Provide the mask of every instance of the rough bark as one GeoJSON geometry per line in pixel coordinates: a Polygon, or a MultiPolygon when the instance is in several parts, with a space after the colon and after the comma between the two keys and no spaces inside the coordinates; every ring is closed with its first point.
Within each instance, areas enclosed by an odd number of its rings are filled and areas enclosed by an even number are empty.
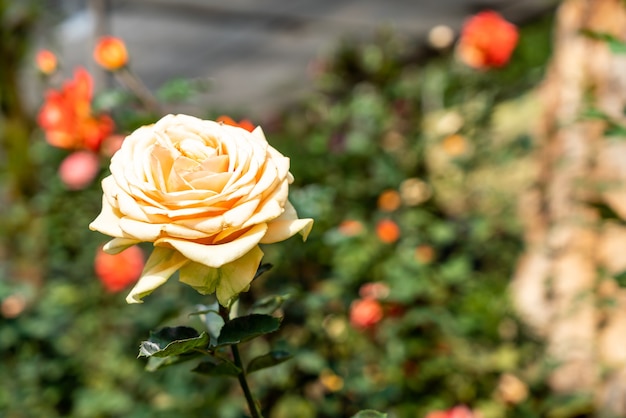
{"type": "Polygon", "coordinates": [[[626,144],[604,136],[606,122],[586,119],[582,115],[593,106],[623,124],[626,101],[626,56],[612,53],[605,42],[581,34],[582,30],[609,33],[621,40],[626,38],[626,13],[624,2],[619,0],[565,0],[558,9],[554,37],[554,52],[545,80],[539,90],[544,113],[537,128],[539,174],[534,187],[520,200],[520,212],[525,228],[526,252],[521,258],[512,285],[513,298],[520,313],[547,342],[547,354],[559,364],[549,381],[557,392],[592,392],[600,409],[626,416],[626,296],[626,291],[617,284],[613,277],[626,270],[626,228],[614,220],[609,220],[599,208],[608,208],[626,219],[626,144]]]}

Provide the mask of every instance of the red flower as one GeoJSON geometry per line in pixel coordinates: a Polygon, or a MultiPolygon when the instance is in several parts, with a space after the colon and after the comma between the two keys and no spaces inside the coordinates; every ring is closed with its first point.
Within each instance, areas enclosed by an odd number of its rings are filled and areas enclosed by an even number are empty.
{"type": "Polygon", "coordinates": [[[225,124],[242,128],[250,132],[251,132],[256,128],[254,124],[249,120],[247,119],[243,119],[239,122],[237,122],[230,117],[225,115],[223,115],[219,117],[218,116],[217,121],[225,124]]]}
{"type": "Polygon", "coordinates": [[[112,119],[107,115],[94,116],[91,109],[92,91],[92,79],[89,73],[81,67],[75,71],[74,79],[66,81],[60,90],[49,90],[46,94],[46,99],[38,115],[38,123],[45,132],[47,141],[53,146],[68,149],[88,149],[94,151],[98,150],[103,140],[112,133],[114,126],[112,119]]]}
{"type": "Polygon", "coordinates": [[[115,71],[125,66],[128,61],[128,53],[124,42],[119,38],[112,36],[102,36],[98,41],[94,49],[93,56],[95,61],[102,67],[110,71],[115,71]]]}
{"type": "Polygon", "coordinates": [[[350,307],[350,322],[352,326],[358,329],[364,329],[369,328],[377,324],[383,318],[384,314],[382,305],[376,299],[358,299],[353,301],[350,307]]]}
{"type": "Polygon", "coordinates": [[[129,285],[137,281],[141,275],[144,265],[144,257],[142,252],[138,246],[132,246],[118,254],[113,255],[105,253],[102,248],[98,249],[94,262],[95,271],[98,277],[109,292],[119,292],[129,285]]]}
{"type": "Polygon", "coordinates": [[[72,190],[79,190],[84,188],[92,182],[98,173],[100,166],[98,157],[95,153],[88,151],[78,151],[71,154],[65,158],[59,167],[59,176],[66,187],[72,190]]]}
{"type": "Polygon", "coordinates": [[[475,15],[466,21],[462,29],[460,39],[457,48],[457,54],[460,60],[470,67],[481,69],[504,66],[509,60],[511,55],[517,44],[518,38],[518,31],[516,26],[504,19],[501,15],[494,11],[485,11],[475,15]]]}

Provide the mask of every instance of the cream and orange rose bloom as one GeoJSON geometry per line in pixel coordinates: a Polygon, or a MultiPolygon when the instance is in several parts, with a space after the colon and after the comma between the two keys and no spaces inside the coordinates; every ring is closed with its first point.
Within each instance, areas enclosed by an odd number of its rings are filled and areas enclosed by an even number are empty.
{"type": "Polygon", "coordinates": [[[259,245],[278,242],[300,233],[305,240],[313,224],[313,219],[299,219],[295,210],[288,200],[288,190],[293,178],[289,170],[289,160],[268,144],[260,127],[251,132],[241,128],[185,115],[168,115],[152,125],[141,127],[128,136],[111,160],[110,168],[111,174],[102,181],[103,195],[102,211],[90,225],[91,229],[113,237],[104,247],[105,252],[114,254],[140,242],[153,242],[154,248],[138,282],[127,297],[128,303],[140,303],[142,298],[166,282],[174,272],[179,271],[179,280],[193,287],[202,294],[215,293],[220,304],[227,306],[242,292],[248,290],[263,256],[259,245]]]}

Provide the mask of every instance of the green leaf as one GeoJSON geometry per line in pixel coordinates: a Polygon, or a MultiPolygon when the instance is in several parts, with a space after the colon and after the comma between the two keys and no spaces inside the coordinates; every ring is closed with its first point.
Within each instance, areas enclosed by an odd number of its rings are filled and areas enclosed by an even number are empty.
{"type": "Polygon", "coordinates": [[[582,118],[587,119],[608,120],[608,115],[599,109],[591,107],[582,112],[582,118]]]}
{"type": "Polygon", "coordinates": [[[214,376],[231,376],[236,377],[240,374],[242,370],[234,364],[228,361],[224,361],[216,364],[212,362],[207,361],[201,363],[195,368],[192,371],[202,374],[214,376]]]}
{"type": "Polygon", "coordinates": [[[271,314],[273,313],[282,306],[284,302],[291,298],[292,295],[286,294],[284,295],[274,295],[266,297],[254,303],[250,310],[250,313],[263,314],[271,314]]]}
{"type": "Polygon", "coordinates": [[[160,369],[170,366],[182,363],[196,358],[202,355],[201,353],[189,353],[184,355],[178,356],[158,357],[154,356],[149,358],[147,363],[144,369],[149,372],[154,372],[160,369]]]}
{"type": "Polygon", "coordinates": [[[623,220],[620,215],[615,212],[610,206],[603,202],[595,202],[591,201],[587,202],[588,206],[589,206],[597,210],[598,215],[604,220],[609,220],[616,221],[623,224],[623,220]]]}
{"type": "Polygon", "coordinates": [[[610,122],[608,127],[605,129],[604,134],[605,136],[609,136],[626,137],[626,127],[623,126],[613,122],[610,122]]]}
{"type": "Polygon", "coordinates": [[[582,33],[590,38],[606,42],[608,46],[612,53],[617,54],[626,54],[626,43],[625,43],[611,34],[603,32],[599,32],[588,30],[583,30],[582,33]]]}
{"type": "Polygon", "coordinates": [[[133,96],[122,90],[110,90],[98,94],[94,99],[92,106],[93,106],[94,111],[98,112],[103,111],[110,111],[110,110],[121,106],[124,104],[129,103],[132,99],[133,96]]]}
{"type": "Polygon", "coordinates": [[[165,83],[157,90],[156,95],[159,100],[170,102],[180,102],[189,99],[200,92],[204,92],[208,90],[208,83],[202,80],[184,79],[174,79],[165,83]]]}
{"type": "Polygon", "coordinates": [[[246,369],[248,373],[252,373],[259,370],[277,365],[286,361],[294,357],[290,353],[283,351],[272,351],[266,354],[255,358],[250,361],[246,369]]]}
{"type": "Polygon", "coordinates": [[[386,418],[387,414],[386,413],[382,413],[374,410],[364,410],[360,411],[351,418],[386,418]]]}
{"type": "Polygon", "coordinates": [[[173,356],[192,352],[198,348],[205,348],[209,342],[209,338],[208,334],[204,332],[199,335],[195,329],[188,327],[167,327],[155,332],[151,332],[149,340],[141,343],[139,357],[152,357],[150,356],[161,357],[173,356]]]}
{"type": "Polygon", "coordinates": [[[218,341],[218,345],[228,345],[235,344],[246,341],[261,335],[270,333],[279,329],[281,323],[281,319],[269,315],[255,314],[235,318],[227,322],[222,329],[218,341]]]}
{"type": "Polygon", "coordinates": [[[626,287],[626,271],[624,271],[614,276],[615,281],[617,282],[620,287],[626,287]]]}

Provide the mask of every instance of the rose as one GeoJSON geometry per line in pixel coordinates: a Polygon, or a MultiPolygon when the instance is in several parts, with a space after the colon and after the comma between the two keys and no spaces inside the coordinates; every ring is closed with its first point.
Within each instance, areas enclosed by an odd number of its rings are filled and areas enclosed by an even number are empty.
{"type": "Polygon", "coordinates": [[[115,253],[140,242],[152,242],[155,248],[147,261],[142,276],[126,298],[129,303],[140,303],[142,298],[164,283],[175,271],[179,270],[179,280],[190,285],[203,294],[215,293],[220,304],[228,306],[239,293],[248,289],[264,254],[257,245],[282,241],[299,232],[306,238],[312,226],[312,219],[298,219],[296,211],[288,200],[288,186],[294,180],[289,171],[289,160],[268,144],[260,127],[251,132],[241,128],[184,115],[168,115],[155,124],[139,128],[125,139],[121,147],[112,158],[110,166],[111,174],[103,180],[103,205],[101,213],[91,224],[90,228],[114,237],[103,249],[109,253],[115,253]]]}
{"type": "Polygon", "coordinates": [[[460,60],[468,66],[478,69],[483,69],[504,66],[509,60],[517,44],[519,36],[517,27],[503,18],[500,14],[494,11],[488,10],[474,15],[464,23],[456,52],[460,60]]]}
{"type": "Polygon", "coordinates": [[[94,49],[93,54],[94,60],[102,67],[110,71],[115,71],[125,66],[128,61],[128,53],[124,42],[119,38],[111,36],[104,36],[99,38],[94,49]]]}

